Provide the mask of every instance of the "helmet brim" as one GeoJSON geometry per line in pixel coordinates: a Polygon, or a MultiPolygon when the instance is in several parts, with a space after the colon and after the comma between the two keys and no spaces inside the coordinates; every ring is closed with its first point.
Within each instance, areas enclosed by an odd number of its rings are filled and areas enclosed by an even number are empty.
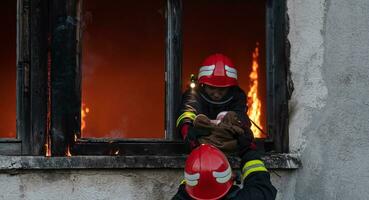
{"type": "Polygon", "coordinates": [[[197,190],[193,187],[187,185],[186,184],[185,189],[189,195],[190,196],[194,199],[197,200],[218,200],[224,197],[229,191],[233,184],[233,180],[231,180],[225,183],[224,184],[222,188],[213,188],[208,192],[197,190]]]}
{"type": "Polygon", "coordinates": [[[215,87],[225,87],[238,86],[238,84],[237,80],[232,78],[226,77],[218,77],[220,76],[209,77],[203,76],[205,77],[201,77],[198,82],[200,83],[198,84],[202,84],[209,85],[215,87]]]}

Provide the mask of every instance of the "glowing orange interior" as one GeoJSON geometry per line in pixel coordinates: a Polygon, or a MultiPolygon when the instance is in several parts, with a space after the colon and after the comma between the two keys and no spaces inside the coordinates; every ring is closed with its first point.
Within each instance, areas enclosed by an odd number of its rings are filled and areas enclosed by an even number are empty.
{"type": "Polygon", "coordinates": [[[113,138],[164,138],[164,124],[165,82],[164,78],[165,64],[165,30],[164,1],[143,0],[139,1],[113,1],[89,0],[84,2],[83,20],[84,24],[82,67],[82,102],[89,110],[84,118],[85,122],[85,127],[82,133],[82,137],[113,138]]]}
{"type": "Polygon", "coordinates": [[[1,109],[0,118],[0,138],[16,138],[16,8],[17,0],[4,0],[0,2],[0,18],[2,22],[3,26],[0,32],[0,92],[0,111],[1,109]]]}

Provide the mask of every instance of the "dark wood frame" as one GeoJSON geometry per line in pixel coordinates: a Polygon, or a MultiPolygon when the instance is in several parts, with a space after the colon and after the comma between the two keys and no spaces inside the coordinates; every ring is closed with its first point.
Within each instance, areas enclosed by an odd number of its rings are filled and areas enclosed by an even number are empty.
{"type": "Polygon", "coordinates": [[[22,146],[25,146],[24,149],[25,152],[29,149],[26,147],[29,143],[26,133],[29,126],[29,120],[26,113],[29,113],[29,72],[30,68],[29,49],[29,27],[28,27],[30,12],[29,0],[17,0],[17,38],[16,36],[17,43],[17,47],[16,60],[17,64],[16,69],[16,113],[16,138],[12,139],[0,139],[0,154],[5,155],[18,155],[22,154],[22,146]]]}
{"type": "Polygon", "coordinates": [[[47,91],[46,87],[47,81],[47,72],[45,68],[47,61],[46,57],[47,53],[47,49],[45,41],[47,40],[45,26],[47,19],[47,9],[45,6],[47,1],[39,0],[17,0],[17,49],[16,94],[16,125],[17,133],[16,139],[0,139],[0,154],[5,155],[38,155],[42,154],[44,141],[43,138],[46,134],[47,96],[47,91]]]}
{"type": "Polygon", "coordinates": [[[268,136],[266,142],[270,142],[272,147],[273,151],[285,153],[289,152],[288,121],[288,101],[293,90],[293,85],[290,77],[289,64],[289,54],[290,48],[287,37],[288,33],[288,24],[287,5],[285,0],[267,0],[267,23],[266,21],[267,29],[267,114],[268,136]]]}
{"type": "Polygon", "coordinates": [[[51,140],[51,151],[52,155],[61,156],[66,155],[68,147],[73,145],[73,141],[74,134],[80,133],[80,113],[81,101],[80,76],[77,63],[77,45],[76,41],[77,15],[77,0],[54,0],[50,2],[50,17],[51,47],[51,128],[50,132],[51,140]]]}
{"type": "MultiPolygon", "coordinates": [[[[73,146],[71,149],[72,154],[83,155],[159,155],[178,155],[185,154],[186,150],[183,144],[180,140],[180,136],[176,132],[175,127],[176,111],[179,106],[181,94],[181,82],[178,82],[181,76],[182,54],[181,25],[181,19],[182,5],[181,1],[175,0],[167,0],[166,3],[166,47],[165,78],[166,84],[165,88],[166,92],[165,113],[165,126],[166,130],[164,139],[92,139],[80,138],[80,131],[77,132],[77,140],[72,142],[73,146]]],[[[78,1],[77,7],[81,8],[82,0],[78,1]]],[[[80,61],[81,54],[79,52],[76,59],[80,61]]],[[[77,43],[77,49],[81,49],[81,43],[77,43]]],[[[80,31],[77,35],[81,37],[80,31]]],[[[81,84],[79,81],[79,90],[81,84]]],[[[79,106],[80,104],[80,95],[79,97],[79,106]]],[[[80,37],[77,41],[81,41],[80,37]]],[[[76,71],[80,72],[80,68],[76,71]]]]}
{"type": "MultiPolygon", "coordinates": [[[[116,140],[104,139],[96,140],[80,138],[81,75],[80,66],[81,55],[80,28],[78,11],[81,7],[82,0],[18,0],[17,65],[17,139],[0,140],[0,154],[11,155],[45,155],[45,142],[49,136],[52,142],[51,150],[52,156],[65,156],[68,149],[75,155],[181,155],[186,153],[184,146],[175,130],[176,111],[180,103],[181,89],[181,79],[182,49],[181,28],[182,0],[166,0],[166,70],[165,74],[166,86],[166,121],[165,125],[166,131],[164,140],[136,139],[124,139],[116,140]],[[47,64],[50,58],[52,63],[47,64]]],[[[289,74],[289,46],[287,42],[288,26],[287,28],[286,0],[267,0],[267,64],[268,126],[269,138],[260,142],[261,146],[273,146],[272,149],[277,152],[288,152],[288,100],[291,94],[293,87],[289,74]]]]}

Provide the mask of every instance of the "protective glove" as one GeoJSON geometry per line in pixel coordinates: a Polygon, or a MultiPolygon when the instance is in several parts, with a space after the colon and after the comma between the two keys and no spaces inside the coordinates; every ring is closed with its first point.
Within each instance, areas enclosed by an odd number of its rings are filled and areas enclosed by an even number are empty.
{"type": "Polygon", "coordinates": [[[259,159],[260,155],[256,152],[256,146],[254,142],[254,138],[252,132],[250,131],[245,131],[244,134],[241,134],[237,136],[238,152],[242,160],[242,163],[244,163],[250,160],[257,159],[259,159]]]}
{"type": "Polygon", "coordinates": [[[250,149],[252,143],[254,138],[252,134],[248,131],[245,131],[244,134],[242,134],[238,135],[236,139],[237,139],[238,148],[240,157],[250,149]]]}

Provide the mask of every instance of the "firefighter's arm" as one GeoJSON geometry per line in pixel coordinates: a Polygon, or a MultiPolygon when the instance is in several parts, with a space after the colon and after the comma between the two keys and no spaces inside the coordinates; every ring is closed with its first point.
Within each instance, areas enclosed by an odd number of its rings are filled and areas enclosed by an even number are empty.
{"type": "Polygon", "coordinates": [[[182,103],[179,117],[177,118],[176,125],[177,128],[181,134],[183,139],[188,147],[192,149],[200,144],[198,143],[197,139],[200,137],[205,136],[210,134],[210,130],[205,130],[193,127],[193,123],[197,115],[200,111],[200,103],[197,97],[197,96],[193,90],[187,90],[183,95],[182,99],[182,103]]]}
{"type": "MultiPolygon", "coordinates": [[[[177,129],[181,132],[184,125],[192,125],[195,118],[199,111],[199,104],[198,100],[192,90],[188,90],[183,94],[182,98],[181,105],[179,112],[178,117],[176,121],[176,125],[177,129]]],[[[184,139],[186,135],[185,134],[184,136],[182,132],[182,136],[184,139]]]]}
{"type": "MultiPolygon", "coordinates": [[[[276,197],[277,191],[270,181],[270,176],[267,169],[265,168],[264,164],[261,160],[256,158],[254,155],[252,160],[247,161],[243,166],[242,170],[243,176],[242,174],[243,180],[243,188],[236,193],[232,199],[233,200],[274,200],[276,197]]],[[[249,151],[250,154],[257,153],[249,151]]]]}
{"type": "Polygon", "coordinates": [[[264,164],[259,153],[251,147],[253,137],[244,134],[237,138],[239,151],[239,154],[241,158],[242,176],[243,184],[243,188],[236,193],[232,199],[237,200],[245,199],[250,200],[270,200],[275,199],[277,191],[271,183],[269,173],[264,164]]]}

